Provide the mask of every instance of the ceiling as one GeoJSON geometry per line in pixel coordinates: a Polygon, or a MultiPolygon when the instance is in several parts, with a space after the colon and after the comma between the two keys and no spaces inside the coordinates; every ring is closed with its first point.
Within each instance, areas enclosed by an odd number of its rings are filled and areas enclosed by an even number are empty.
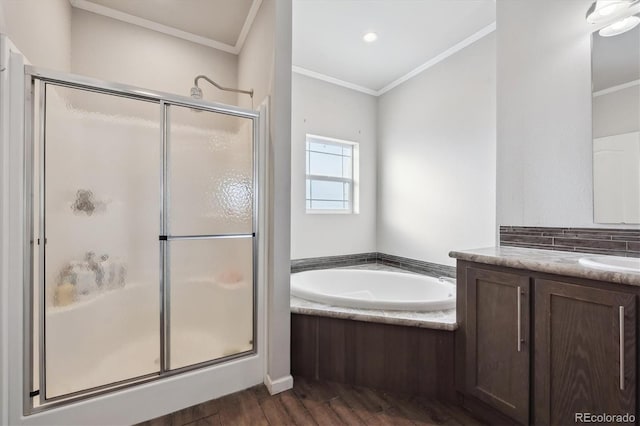
{"type": "Polygon", "coordinates": [[[260,5],[261,0],[69,0],[73,7],[82,9],[173,35],[233,53],[239,53],[247,33],[260,5]]]}
{"type": "MultiPolygon", "coordinates": [[[[495,28],[495,0],[293,0],[293,60],[294,70],[373,94],[379,94],[443,57],[461,48],[495,28]],[[361,37],[370,30],[378,33],[378,41],[366,44],[361,37]]],[[[72,6],[202,44],[235,54],[239,53],[262,0],[69,0],[72,6]]]]}
{"type": "Polygon", "coordinates": [[[347,83],[377,94],[387,86],[424,64],[437,57],[495,22],[495,0],[293,0],[293,64],[295,69],[321,75],[347,83]],[[361,37],[368,31],[377,32],[378,40],[372,43],[365,43],[361,37]]]}

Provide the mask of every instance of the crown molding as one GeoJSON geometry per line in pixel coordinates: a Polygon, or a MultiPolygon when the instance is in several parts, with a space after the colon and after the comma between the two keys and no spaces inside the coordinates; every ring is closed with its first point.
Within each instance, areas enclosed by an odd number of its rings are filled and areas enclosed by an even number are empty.
{"type": "Polygon", "coordinates": [[[369,88],[341,80],[324,74],[309,70],[308,69],[293,65],[292,67],[292,71],[298,74],[304,75],[312,78],[324,81],[329,83],[347,88],[364,93],[369,95],[378,96],[378,92],[369,88]]]}
{"type": "Polygon", "coordinates": [[[168,35],[202,45],[236,55],[238,55],[242,49],[247,36],[263,0],[253,0],[253,1],[235,45],[232,45],[175,28],[142,18],[136,16],[94,3],[88,0],[69,0],[70,4],[75,8],[83,10],[141,27],[168,35]]]}
{"type": "Polygon", "coordinates": [[[248,13],[241,31],[234,47],[237,55],[243,50],[244,44],[252,26],[259,9],[262,3],[262,0],[253,0],[252,4],[248,13]]]}
{"type": "Polygon", "coordinates": [[[317,79],[364,93],[375,96],[380,96],[394,88],[418,75],[439,63],[468,46],[490,34],[496,30],[496,22],[494,22],[479,31],[459,42],[433,58],[385,86],[381,90],[376,90],[345,81],[298,66],[292,66],[292,71],[296,73],[304,75],[317,79]]]}
{"type": "Polygon", "coordinates": [[[477,41],[492,33],[496,30],[496,22],[494,22],[468,37],[452,46],[443,52],[421,65],[377,91],[377,97],[383,94],[432,67],[477,41]]]}

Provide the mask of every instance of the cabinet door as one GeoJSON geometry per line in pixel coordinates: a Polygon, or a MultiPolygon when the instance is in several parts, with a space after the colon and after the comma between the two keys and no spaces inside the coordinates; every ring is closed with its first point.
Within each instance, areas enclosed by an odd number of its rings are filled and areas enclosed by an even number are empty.
{"type": "Polygon", "coordinates": [[[534,358],[535,376],[534,380],[535,424],[575,424],[575,413],[602,413],[613,414],[636,413],[636,323],[636,295],[545,280],[535,280],[535,349],[534,358]]]}
{"type": "Polygon", "coordinates": [[[466,287],[467,296],[466,329],[467,334],[466,355],[466,389],[467,393],[492,406],[508,416],[523,424],[529,424],[529,320],[530,316],[529,299],[529,277],[515,274],[474,268],[468,268],[466,287]]]}

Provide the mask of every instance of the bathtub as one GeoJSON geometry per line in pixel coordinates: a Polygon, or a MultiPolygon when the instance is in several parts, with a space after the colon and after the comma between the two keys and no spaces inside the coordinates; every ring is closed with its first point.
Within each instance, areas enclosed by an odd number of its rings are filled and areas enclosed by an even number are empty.
{"type": "Polygon", "coordinates": [[[292,274],[291,279],[291,295],[308,300],[341,307],[387,310],[416,311],[420,312],[451,309],[455,307],[456,299],[456,287],[449,279],[437,278],[420,275],[386,271],[345,269],[330,269],[309,271],[292,274]]]}

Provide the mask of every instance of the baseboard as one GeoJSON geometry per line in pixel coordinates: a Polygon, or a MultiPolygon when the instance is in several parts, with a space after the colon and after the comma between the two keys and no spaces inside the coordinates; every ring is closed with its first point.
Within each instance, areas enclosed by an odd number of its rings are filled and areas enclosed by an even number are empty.
{"type": "Polygon", "coordinates": [[[462,399],[462,406],[468,411],[481,420],[486,422],[491,425],[512,425],[516,426],[521,424],[514,420],[498,411],[498,410],[475,398],[467,395],[458,394],[462,399]]]}
{"type": "Polygon", "coordinates": [[[293,386],[293,377],[290,375],[285,376],[273,381],[267,373],[264,383],[268,390],[271,395],[283,392],[292,388],[293,386]]]}

